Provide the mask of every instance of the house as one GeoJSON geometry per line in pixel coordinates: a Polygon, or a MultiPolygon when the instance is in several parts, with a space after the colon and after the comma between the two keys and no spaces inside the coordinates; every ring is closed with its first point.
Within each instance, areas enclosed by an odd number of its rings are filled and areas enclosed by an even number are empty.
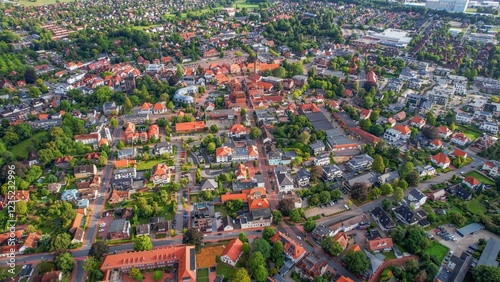
{"type": "Polygon", "coordinates": [[[149,236],[150,234],[150,224],[138,224],[140,225],[136,225],[136,237],[141,236],[149,236]]]}
{"type": "Polygon", "coordinates": [[[153,124],[149,126],[148,131],[148,139],[151,140],[158,141],[160,137],[159,132],[159,126],[155,124],[153,124]]]}
{"type": "Polygon", "coordinates": [[[105,102],[102,107],[103,114],[107,116],[114,115],[112,114],[117,115],[120,111],[121,107],[115,104],[117,103],[113,102],[105,102]]]}
{"type": "Polygon", "coordinates": [[[315,277],[319,277],[326,273],[328,265],[324,257],[317,257],[314,253],[309,253],[308,255],[298,262],[295,266],[295,272],[299,274],[299,275],[302,280],[306,280],[313,281],[315,277]]]}
{"type": "Polygon", "coordinates": [[[378,177],[378,182],[382,185],[387,183],[391,183],[393,182],[400,177],[398,170],[383,174],[378,177]]]}
{"type": "Polygon", "coordinates": [[[408,200],[412,206],[416,209],[424,205],[427,199],[427,196],[426,196],[421,192],[418,190],[414,188],[413,188],[409,193],[407,197],[408,200]]]}
{"type": "Polygon", "coordinates": [[[445,126],[441,126],[437,127],[438,132],[442,139],[446,139],[450,136],[451,136],[453,132],[447,127],[445,126]]]}
{"type": "Polygon", "coordinates": [[[330,181],[334,180],[334,179],[342,177],[343,173],[342,171],[337,165],[333,164],[332,165],[328,165],[321,167],[323,168],[323,172],[322,176],[324,180],[330,181]]]}
{"type": "Polygon", "coordinates": [[[309,185],[310,177],[310,171],[304,168],[303,168],[299,170],[296,175],[296,181],[299,187],[303,187],[309,185]]]}
{"type": "Polygon", "coordinates": [[[208,179],[204,180],[200,187],[200,190],[203,191],[208,190],[212,191],[218,188],[218,183],[213,179],[208,179]]]}
{"type": "Polygon", "coordinates": [[[468,156],[468,154],[464,151],[457,148],[456,147],[452,154],[453,157],[456,158],[462,158],[466,159],[468,156]]]}
{"type": "Polygon", "coordinates": [[[43,275],[41,279],[41,282],[53,282],[62,281],[63,274],[61,271],[57,271],[53,270],[44,274],[43,275]]]}
{"type": "Polygon", "coordinates": [[[75,178],[86,178],[91,176],[97,173],[97,169],[95,165],[93,164],[89,165],[74,166],[74,172],[75,178]]]}
{"type": "Polygon", "coordinates": [[[440,140],[436,139],[435,139],[431,141],[429,147],[432,150],[437,150],[442,148],[443,144],[440,140]]]}
{"type": "Polygon", "coordinates": [[[162,248],[157,248],[149,251],[131,252],[127,252],[116,254],[110,254],[105,257],[100,269],[104,274],[103,281],[111,281],[111,275],[115,269],[127,274],[131,268],[138,268],[143,271],[150,269],[155,269],[164,268],[167,264],[177,265],[177,270],[173,279],[176,281],[197,281],[196,270],[196,263],[195,246],[178,245],[176,246],[169,246],[162,248]]]}
{"type": "Polygon", "coordinates": [[[499,128],[497,123],[495,122],[488,122],[484,121],[486,122],[482,122],[479,127],[480,130],[483,131],[496,135],[498,134],[499,128]]]}
{"type": "Polygon", "coordinates": [[[24,242],[22,246],[20,247],[19,252],[21,254],[22,254],[27,250],[32,250],[36,249],[41,238],[37,233],[30,233],[24,240],[24,242]]]}
{"type": "Polygon", "coordinates": [[[446,198],[445,195],[446,194],[444,189],[439,189],[441,190],[431,191],[427,194],[429,200],[430,199],[432,201],[440,201],[445,199],[446,198]]]}
{"type": "Polygon", "coordinates": [[[457,123],[462,124],[471,124],[472,120],[472,116],[468,114],[464,113],[459,113],[456,115],[456,119],[457,123]]]}
{"type": "Polygon", "coordinates": [[[39,163],[38,160],[38,155],[36,150],[30,150],[28,154],[28,163],[29,167],[30,167],[39,163]]]}
{"type": "Polygon", "coordinates": [[[98,146],[101,139],[101,135],[99,131],[95,133],[78,135],[75,135],[74,138],[76,142],[80,142],[86,145],[90,145],[94,146],[94,148],[98,146]]]}
{"type": "Polygon", "coordinates": [[[383,138],[386,140],[390,142],[394,142],[398,141],[401,137],[401,133],[400,131],[395,129],[396,128],[388,128],[384,133],[383,138]]]}
{"type": "Polygon", "coordinates": [[[272,243],[277,243],[275,242],[280,241],[283,243],[285,256],[289,259],[296,263],[300,260],[305,256],[307,252],[306,251],[301,245],[297,243],[292,239],[284,234],[282,232],[278,231],[269,239],[272,243]]]}
{"type": "Polygon", "coordinates": [[[342,246],[343,250],[348,247],[347,246],[349,241],[349,239],[346,233],[344,232],[339,232],[333,237],[333,241],[336,242],[337,242],[342,246]]]}
{"type": "Polygon", "coordinates": [[[63,157],[59,157],[54,160],[54,165],[62,169],[68,168],[70,161],[74,158],[71,156],[61,156],[63,157]]]}
{"type": "Polygon", "coordinates": [[[454,134],[451,140],[451,142],[460,146],[464,146],[471,141],[470,139],[466,137],[463,133],[459,132],[454,134]]]}
{"type": "Polygon", "coordinates": [[[362,108],[360,110],[360,119],[363,120],[367,119],[371,116],[372,110],[369,110],[362,108]]]}
{"type": "Polygon", "coordinates": [[[113,189],[113,190],[110,197],[108,201],[109,204],[117,204],[129,199],[130,199],[130,193],[128,190],[124,191],[117,190],[113,189]]]}
{"type": "Polygon", "coordinates": [[[112,240],[117,239],[129,239],[131,235],[130,231],[131,227],[130,222],[124,219],[115,219],[109,224],[108,233],[108,239],[112,240]]]}
{"type": "Polygon", "coordinates": [[[228,137],[239,139],[245,137],[249,132],[249,130],[244,126],[238,123],[234,124],[229,128],[228,134],[228,137]]]}
{"type": "Polygon", "coordinates": [[[362,154],[364,155],[359,155],[354,157],[347,163],[347,167],[352,171],[358,171],[367,169],[371,168],[371,166],[374,160],[367,154],[362,154]]]}
{"type": "Polygon", "coordinates": [[[432,166],[430,165],[428,165],[424,167],[420,166],[417,166],[413,169],[419,173],[420,177],[431,176],[435,175],[437,173],[436,169],[432,166]]]}
{"type": "Polygon", "coordinates": [[[331,160],[330,161],[330,156],[328,154],[324,154],[324,155],[314,157],[314,158],[313,162],[315,166],[322,166],[330,164],[331,160]]]}
{"type": "Polygon", "coordinates": [[[391,217],[380,207],[375,207],[371,212],[371,214],[373,218],[379,225],[383,230],[390,230],[396,227],[396,225],[393,221],[391,217]]]}
{"type": "Polygon", "coordinates": [[[236,170],[235,175],[237,180],[247,179],[248,177],[248,169],[244,164],[240,163],[239,163],[236,168],[236,170]]]}
{"type": "Polygon", "coordinates": [[[173,150],[172,145],[170,142],[163,142],[161,143],[156,143],[153,148],[152,151],[154,155],[159,156],[166,154],[173,154],[173,150]]]}
{"type": "Polygon", "coordinates": [[[382,238],[378,237],[372,240],[368,240],[367,248],[369,251],[378,252],[387,252],[392,250],[393,244],[392,238],[382,238]]]}
{"type": "Polygon", "coordinates": [[[443,169],[448,168],[451,162],[449,158],[443,153],[439,153],[431,157],[431,162],[435,165],[443,169]]]}
{"type": "Polygon", "coordinates": [[[280,172],[276,172],[276,178],[279,192],[287,192],[292,191],[292,190],[294,187],[294,183],[293,179],[290,174],[286,171],[278,171],[280,172]]]}
{"type": "Polygon", "coordinates": [[[49,185],[48,183],[47,189],[49,192],[54,193],[58,193],[60,190],[62,186],[62,184],[60,183],[50,183],[49,185]]]}
{"type": "Polygon", "coordinates": [[[166,184],[170,182],[171,174],[171,170],[165,163],[161,163],[156,165],[152,168],[152,172],[150,177],[150,181],[154,183],[155,185],[162,184],[166,184]]]}
{"type": "Polygon", "coordinates": [[[462,183],[468,187],[469,188],[474,190],[480,187],[482,183],[475,178],[471,176],[468,176],[463,179],[462,183]]]}
{"type": "Polygon", "coordinates": [[[483,165],[482,170],[486,172],[489,176],[496,177],[500,176],[500,162],[495,160],[488,160],[490,161],[486,161],[483,165]]]}
{"type": "Polygon", "coordinates": [[[144,103],[143,103],[138,112],[140,114],[151,114],[153,109],[153,105],[151,103],[147,102],[146,102],[144,103]]]}
{"type": "Polygon", "coordinates": [[[309,145],[310,148],[313,155],[317,155],[325,151],[326,149],[326,147],[323,141],[319,140],[316,140],[316,141],[310,144],[309,145]]]}
{"type": "Polygon", "coordinates": [[[154,104],[153,109],[153,114],[157,115],[162,114],[164,114],[166,112],[166,108],[164,104],[164,102],[158,102],[154,104]]]}
{"type": "Polygon", "coordinates": [[[312,238],[317,241],[319,242],[325,238],[325,237],[330,236],[328,237],[333,237],[333,231],[328,227],[322,224],[321,225],[317,225],[316,227],[311,234],[312,238]]]}
{"type": "Polygon", "coordinates": [[[472,199],[472,194],[470,190],[464,187],[460,184],[456,184],[448,187],[444,190],[451,195],[456,195],[466,201],[472,199]]]}
{"type": "Polygon", "coordinates": [[[257,160],[259,156],[258,149],[256,145],[250,145],[247,147],[247,151],[248,159],[249,161],[256,160],[257,160]]]}
{"type": "Polygon", "coordinates": [[[392,128],[400,132],[400,138],[404,140],[408,140],[409,139],[411,135],[411,131],[409,127],[405,125],[397,125],[393,127],[392,128]]]}
{"type": "Polygon", "coordinates": [[[491,136],[487,134],[483,133],[483,136],[477,138],[471,146],[471,150],[472,149],[476,151],[481,152],[489,148],[495,144],[496,142],[496,138],[494,138],[491,136]]]}
{"type": "Polygon", "coordinates": [[[242,241],[237,238],[233,238],[227,245],[224,249],[220,256],[220,260],[225,263],[230,265],[235,268],[237,262],[243,253],[242,247],[243,245],[242,241]]]}
{"type": "Polygon", "coordinates": [[[395,209],[394,210],[394,214],[398,220],[405,224],[410,225],[416,224],[418,221],[416,217],[414,212],[408,206],[404,205],[401,205],[395,209]]]}
{"type": "Polygon", "coordinates": [[[418,116],[415,116],[411,118],[408,123],[411,126],[416,127],[420,129],[426,124],[426,120],[425,119],[418,116]]]}
{"type": "Polygon", "coordinates": [[[218,148],[217,147],[215,154],[216,158],[216,162],[231,162],[232,160],[233,155],[233,151],[231,147],[223,146],[218,148]]]}

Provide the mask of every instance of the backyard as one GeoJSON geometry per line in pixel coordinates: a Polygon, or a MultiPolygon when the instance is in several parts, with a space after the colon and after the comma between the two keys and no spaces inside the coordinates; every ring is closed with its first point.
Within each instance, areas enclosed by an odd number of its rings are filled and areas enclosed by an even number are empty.
{"type": "Polygon", "coordinates": [[[482,196],[479,196],[470,201],[467,206],[468,210],[474,213],[479,214],[485,213],[487,211],[486,207],[482,204],[483,198],[482,196]]]}
{"type": "Polygon", "coordinates": [[[436,241],[433,241],[430,247],[425,250],[425,253],[429,254],[432,258],[432,256],[436,257],[439,262],[442,262],[449,250],[449,248],[443,245],[436,241]]]}
{"type": "Polygon", "coordinates": [[[15,156],[19,156],[23,158],[27,158],[29,150],[34,146],[33,141],[33,140],[37,139],[41,139],[48,133],[46,132],[38,132],[30,138],[25,140],[14,146],[13,145],[11,151],[14,155],[15,156]]]}
{"type": "Polygon", "coordinates": [[[475,128],[463,126],[457,126],[457,129],[463,132],[465,136],[473,141],[478,138],[482,136],[483,134],[482,132],[475,128]]]}
{"type": "Polygon", "coordinates": [[[216,270],[216,274],[219,275],[224,275],[224,277],[230,280],[230,277],[231,279],[233,275],[236,270],[230,266],[225,264],[221,262],[217,264],[216,270]]]}
{"type": "Polygon", "coordinates": [[[200,282],[209,282],[209,269],[207,268],[197,269],[197,281],[200,282]]]}
{"type": "Polygon", "coordinates": [[[139,161],[139,162],[136,169],[137,169],[137,171],[145,170],[149,170],[153,168],[152,167],[156,165],[164,162],[168,165],[172,165],[169,163],[172,162],[170,159],[165,159],[159,158],[161,159],[157,159],[146,161],[139,161]]]}
{"type": "Polygon", "coordinates": [[[471,172],[464,175],[466,176],[470,176],[475,178],[479,181],[485,185],[494,185],[495,183],[493,180],[476,171],[471,172]]]}

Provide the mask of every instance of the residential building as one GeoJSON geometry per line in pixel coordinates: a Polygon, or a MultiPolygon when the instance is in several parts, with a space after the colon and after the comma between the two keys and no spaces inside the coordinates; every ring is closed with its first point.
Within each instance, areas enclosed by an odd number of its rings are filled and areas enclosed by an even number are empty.
{"type": "Polygon", "coordinates": [[[140,225],[136,225],[136,237],[141,236],[149,236],[150,234],[150,224],[138,224],[140,225]]]}
{"type": "Polygon", "coordinates": [[[313,281],[314,278],[322,276],[326,272],[328,265],[326,261],[323,257],[320,258],[310,252],[309,254],[297,263],[295,267],[295,271],[299,274],[300,278],[306,280],[313,281]]]}
{"type": "Polygon", "coordinates": [[[439,189],[441,190],[432,191],[427,194],[428,198],[432,201],[440,201],[445,199],[446,198],[445,196],[446,194],[444,189],[439,189]]]}
{"type": "Polygon", "coordinates": [[[446,139],[451,136],[453,132],[447,127],[445,126],[438,126],[437,129],[441,138],[446,139]]]}
{"type": "Polygon", "coordinates": [[[461,199],[466,201],[472,199],[472,194],[470,190],[466,188],[463,187],[462,184],[458,184],[450,186],[446,188],[445,187],[445,191],[451,195],[456,195],[460,197],[461,199]]]}
{"type": "Polygon", "coordinates": [[[400,131],[395,129],[396,128],[388,128],[385,132],[383,138],[386,140],[390,142],[394,142],[398,141],[401,137],[401,135],[400,131]]]}
{"type": "Polygon", "coordinates": [[[315,166],[322,166],[330,164],[330,156],[326,154],[324,155],[314,157],[314,161],[313,161],[315,166]]]}
{"type": "Polygon", "coordinates": [[[418,116],[415,116],[411,118],[408,123],[411,126],[416,127],[420,129],[426,124],[426,120],[425,119],[418,116]]]}
{"type": "Polygon", "coordinates": [[[243,253],[242,247],[243,245],[242,241],[237,238],[233,238],[227,245],[223,251],[220,256],[221,261],[234,267],[236,266],[236,264],[243,253]]]}
{"type": "Polygon", "coordinates": [[[398,220],[405,224],[410,225],[416,224],[418,221],[416,217],[415,218],[415,214],[408,206],[404,205],[401,205],[395,209],[394,210],[394,214],[398,220]]]}
{"type": "Polygon", "coordinates": [[[328,227],[322,224],[321,225],[317,225],[316,227],[311,234],[312,238],[319,242],[325,238],[325,237],[330,236],[328,237],[333,237],[333,231],[328,227]]]}
{"type": "Polygon", "coordinates": [[[485,162],[482,167],[482,170],[486,172],[489,176],[496,177],[500,176],[500,162],[495,160],[490,160],[486,162],[485,162]]]}
{"type": "Polygon", "coordinates": [[[404,140],[408,140],[409,139],[411,135],[411,131],[409,127],[405,125],[397,125],[391,128],[394,129],[400,132],[400,138],[404,140]]]}
{"type": "Polygon", "coordinates": [[[429,147],[432,150],[437,150],[441,148],[442,148],[443,144],[440,140],[436,139],[435,139],[431,141],[429,147]]]}
{"type": "Polygon", "coordinates": [[[435,165],[443,169],[448,168],[451,162],[449,158],[443,153],[439,153],[431,157],[431,162],[435,165]]]}
{"type": "Polygon", "coordinates": [[[279,171],[275,173],[277,183],[279,192],[288,192],[293,190],[294,186],[294,182],[292,176],[286,171],[279,171]]]}
{"type": "Polygon", "coordinates": [[[97,169],[95,165],[93,164],[89,165],[87,165],[75,166],[73,170],[74,170],[75,179],[76,178],[84,178],[89,177],[97,173],[97,169]]]}
{"type": "Polygon", "coordinates": [[[346,233],[344,232],[340,232],[333,236],[333,241],[336,242],[337,242],[342,246],[343,250],[348,247],[347,246],[349,241],[349,239],[346,233]]]}
{"type": "Polygon", "coordinates": [[[333,232],[332,235],[333,236],[337,235],[340,232],[348,232],[352,230],[357,228],[361,229],[365,229],[369,227],[370,225],[370,219],[368,215],[364,213],[357,216],[348,219],[337,223],[333,225],[330,227],[333,232]]]}
{"type": "Polygon", "coordinates": [[[176,132],[190,132],[199,131],[205,129],[205,122],[203,121],[196,121],[194,122],[188,122],[176,123],[175,128],[176,128],[176,132]]]}
{"type": "Polygon", "coordinates": [[[464,113],[459,113],[456,115],[456,119],[457,123],[462,124],[471,124],[472,120],[472,116],[468,114],[464,113]]]}
{"type": "Polygon", "coordinates": [[[159,156],[166,154],[173,154],[173,150],[172,145],[170,142],[163,142],[161,143],[156,143],[153,148],[152,151],[154,155],[159,156]]]}
{"type": "Polygon", "coordinates": [[[497,135],[499,130],[498,124],[495,122],[488,122],[484,121],[486,122],[482,122],[479,127],[480,130],[485,131],[492,134],[497,135]]]}
{"type": "Polygon", "coordinates": [[[133,148],[126,148],[119,150],[118,149],[117,155],[118,159],[123,160],[129,160],[135,158],[136,154],[137,156],[137,152],[136,148],[132,147],[133,148]]]}
{"type": "Polygon", "coordinates": [[[299,187],[303,187],[309,185],[310,177],[310,171],[304,168],[303,168],[299,170],[296,175],[296,180],[299,187]]]}
{"type": "Polygon", "coordinates": [[[451,141],[451,142],[460,146],[464,146],[471,141],[470,139],[465,136],[465,134],[461,133],[455,133],[452,138],[451,141]]]}
{"type": "Polygon", "coordinates": [[[108,233],[107,235],[109,240],[120,239],[129,239],[131,235],[130,231],[131,227],[130,222],[124,219],[114,219],[109,225],[108,229],[108,233]]]}
{"type": "Polygon", "coordinates": [[[343,173],[342,171],[337,165],[333,164],[331,165],[329,165],[323,166],[323,179],[330,181],[335,180],[333,179],[338,178],[342,177],[343,173]]]}
{"type": "Polygon", "coordinates": [[[310,148],[313,155],[317,155],[325,151],[326,149],[326,147],[323,141],[319,140],[316,140],[316,141],[310,144],[309,145],[310,148]]]}
{"type": "Polygon", "coordinates": [[[170,167],[168,167],[165,163],[161,163],[156,165],[152,168],[150,179],[151,183],[152,181],[155,185],[160,184],[166,184],[170,182],[172,172],[171,171],[170,167]]]}
{"type": "Polygon", "coordinates": [[[471,176],[468,176],[463,179],[462,183],[468,187],[469,188],[474,190],[480,187],[482,183],[475,178],[471,176]]]}
{"type": "Polygon", "coordinates": [[[408,193],[407,199],[410,205],[417,209],[425,204],[427,197],[423,193],[418,190],[414,188],[408,193]]]}
{"type": "Polygon", "coordinates": [[[481,152],[491,147],[496,142],[496,138],[494,138],[491,136],[487,134],[483,133],[483,136],[477,138],[471,146],[471,150],[472,149],[476,151],[481,152]]]}
{"type": "Polygon", "coordinates": [[[238,123],[235,123],[229,128],[228,133],[228,137],[239,139],[245,137],[247,134],[248,136],[249,131],[246,127],[238,123]]]}
{"type": "Polygon", "coordinates": [[[111,281],[111,274],[115,269],[124,273],[129,273],[131,268],[138,268],[141,270],[157,269],[169,266],[175,266],[178,270],[174,273],[178,276],[173,278],[177,281],[196,281],[196,256],[195,247],[193,246],[179,245],[181,246],[171,246],[148,251],[130,252],[115,254],[110,254],[106,256],[100,268],[104,275],[103,281],[111,281]]]}
{"type": "Polygon", "coordinates": [[[230,162],[232,161],[233,151],[231,147],[223,146],[218,148],[217,148],[215,152],[216,162],[230,162]]]}
{"type": "Polygon", "coordinates": [[[392,238],[382,238],[378,237],[372,240],[368,240],[367,248],[369,251],[378,252],[387,252],[392,250],[393,244],[392,238]]]}
{"type": "Polygon", "coordinates": [[[297,243],[292,239],[281,232],[279,231],[269,239],[273,243],[277,243],[275,242],[280,241],[283,243],[285,256],[289,259],[296,263],[300,260],[305,256],[307,252],[306,251],[301,245],[297,243]]]}
{"type": "Polygon", "coordinates": [[[393,182],[400,177],[398,170],[383,174],[378,177],[378,182],[382,185],[387,183],[391,183],[393,182]]]}
{"type": "Polygon", "coordinates": [[[350,160],[347,164],[347,166],[350,170],[354,171],[358,171],[367,169],[371,168],[371,166],[373,162],[373,158],[371,157],[367,154],[362,154],[364,155],[360,155],[356,156],[350,160]]]}
{"type": "Polygon", "coordinates": [[[204,180],[200,187],[200,190],[203,191],[208,190],[212,191],[218,188],[218,183],[213,179],[208,179],[204,180]]]}
{"type": "Polygon", "coordinates": [[[396,225],[393,221],[391,217],[380,207],[375,207],[371,212],[371,214],[373,218],[379,225],[383,230],[390,230],[396,227],[396,225]]]}

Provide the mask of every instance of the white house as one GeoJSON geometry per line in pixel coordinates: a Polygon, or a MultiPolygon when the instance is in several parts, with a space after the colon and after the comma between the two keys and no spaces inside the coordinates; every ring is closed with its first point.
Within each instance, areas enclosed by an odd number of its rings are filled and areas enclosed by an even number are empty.
{"type": "Polygon", "coordinates": [[[426,196],[421,192],[415,188],[411,190],[408,195],[407,198],[410,203],[410,205],[414,206],[415,209],[417,209],[423,205],[424,205],[427,199],[427,196],[426,196]]]}
{"type": "Polygon", "coordinates": [[[439,153],[431,157],[431,162],[435,165],[444,169],[448,167],[449,167],[450,163],[451,163],[450,159],[446,155],[442,153],[439,153]]]}
{"type": "Polygon", "coordinates": [[[483,122],[479,127],[480,130],[485,131],[491,133],[495,135],[498,134],[499,128],[497,123],[491,122],[483,122]]]}
{"type": "Polygon", "coordinates": [[[243,253],[242,246],[243,245],[242,241],[237,238],[233,238],[228,244],[225,248],[220,257],[221,261],[232,266],[233,267],[235,267],[237,262],[240,258],[243,253]]]}
{"type": "Polygon", "coordinates": [[[383,138],[386,140],[390,142],[394,142],[400,139],[401,135],[400,131],[397,130],[393,128],[388,128],[385,132],[383,138]]]}

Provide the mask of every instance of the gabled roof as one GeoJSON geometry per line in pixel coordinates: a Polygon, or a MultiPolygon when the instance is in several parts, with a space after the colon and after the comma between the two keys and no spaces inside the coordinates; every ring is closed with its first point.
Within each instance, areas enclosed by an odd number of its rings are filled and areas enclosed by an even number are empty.
{"type": "Polygon", "coordinates": [[[237,238],[235,238],[230,241],[221,254],[221,257],[224,256],[230,257],[231,261],[236,262],[243,250],[242,249],[242,245],[243,245],[242,241],[237,238]]]}
{"type": "Polygon", "coordinates": [[[373,251],[378,250],[382,250],[388,248],[392,248],[393,246],[393,242],[392,238],[382,238],[378,237],[376,238],[368,241],[368,249],[373,251]]]}
{"type": "Polygon", "coordinates": [[[457,148],[456,147],[453,153],[453,156],[456,157],[466,157],[467,155],[467,153],[457,148]]]}
{"type": "Polygon", "coordinates": [[[410,128],[408,126],[404,125],[395,125],[393,128],[398,131],[402,133],[401,134],[405,135],[411,132],[410,128]]]}
{"type": "Polygon", "coordinates": [[[449,164],[451,162],[449,158],[443,153],[439,153],[433,156],[432,155],[432,159],[438,164],[442,163],[444,164],[448,163],[449,164]]]}
{"type": "Polygon", "coordinates": [[[440,140],[436,139],[432,140],[431,144],[435,146],[435,147],[439,147],[443,145],[443,144],[440,140]]]}
{"type": "Polygon", "coordinates": [[[471,186],[476,186],[481,184],[482,183],[475,178],[471,176],[466,176],[468,177],[465,177],[464,181],[470,185],[471,186]]]}
{"type": "Polygon", "coordinates": [[[226,156],[232,154],[232,149],[229,147],[223,146],[225,147],[221,147],[217,148],[215,153],[216,157],[221,156],[226,156]]]}
{"type": "Polygon", "coordinates": [[[335,241],[339,243],[343,248],[344,250],[347,247],[349,239],[348,238],[345,232],[340,232],[334,236],[333,239],[335,241]]]}
{"type": "Polygon", "coordinates": [[[306,252],[306,251],[303,247],[298,244],[293,240],[284,234],[279,231],[276,233],[270,239],[270,241],[274,243],[278,241],[282,241],[284,248],[284,252],[288,254],[291,258],[298,259],[303,256],[306,252]]]}

